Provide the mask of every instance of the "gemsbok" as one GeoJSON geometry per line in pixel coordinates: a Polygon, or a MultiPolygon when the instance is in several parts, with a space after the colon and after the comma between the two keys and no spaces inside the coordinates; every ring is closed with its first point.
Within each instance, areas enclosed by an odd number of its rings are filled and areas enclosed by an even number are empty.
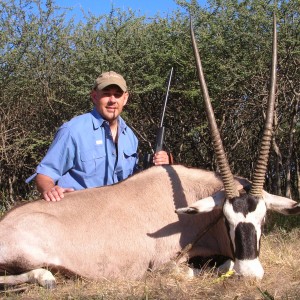
{"type": "Polygon", "coordinates": [[[225,197],[217,194],[198,201],[188,207],[175,210],[179,214],[196,214],[218,210],[223,212],[228,229],[231,243],[233,250],[233,260],[231,265],[237,274],[261,279],[264,275],[264,271],[259,259],[261,233],[266,214],[267,209],[272,209],[280,212],[284,214],[300,214],[300,208],[299,203],[285,198],[266,193],[263,188],[271,143],[274,112],[276,81],[277,57],[277,41],[276,18],[274,13],[273,20],[273,36],[272,61],[270,87],[266,117],[263,135],[257,163],[255,167],[252,179],[252,184],[250,189],[239,191],[236,187],[225,153],[215,119],[213,110],[205,81],[199,54],[191,22],[191,33],[193,48],[195,56],[199,80],[206,108],[207,116],[215,152],[222,179],[224,183],[225,197]]]}
{"type": "MultiPolygon", "coordinates": [[[[0,284],[16,284],[24,282],[37,282],[41,285],[50,288],[55,287],[55,279],[51,272],[58,271],[66,275],[73,274],[95,280],[106,278],[133,279],[142,277],[149,269],[154,270],[175,259],[182,249],[192,243],[186,254],[189,258],[221,255],[234,260],[234,269],[241,274],[262,278],[262,269],[258,260],[258,253],[261,223],[268,207],[283,213],[300,213],[300,208],[297,202],[289,199],[272,195],[262,190],[264,171],[258,173],[254,178],[249,196],[245,194],[239,195],[239,190],[247,189],[250,184],[248,180],[232,176],[227,163],[218,159],[222,176],[212,171],[190,168],[179,165],[169,165],[149,168],[115,185],[67,193],[61,202],[49,202],[39,200],[16,207],[8,212],[0,221],[0,269],[3,275],[0,279],[0,284]],[[203,213],[193,215],[175,214],[175,210],[182,213],[203,213]],[[230,225],[230,239],[226,224],[230,225]],[[210,224],[216,224],[208,230],[210,224]],[[226,223],[223,219],[223,211],[226,223]]],[[[270,139],[272,115],[266,125],[267,139],[270,139]]],[[[218,150],[221,143],[218,137],[213,138],[218,150]]],[[[267,158],[259,164],[257,168],[265,167],[267,158]]],[[[224,150],[218,151],[222,157],[224,150]]],[[[210,119],[214,113],[209,112],[210,119]]],[[[210,124],[214,132],[215,126],[210,124]]]]}

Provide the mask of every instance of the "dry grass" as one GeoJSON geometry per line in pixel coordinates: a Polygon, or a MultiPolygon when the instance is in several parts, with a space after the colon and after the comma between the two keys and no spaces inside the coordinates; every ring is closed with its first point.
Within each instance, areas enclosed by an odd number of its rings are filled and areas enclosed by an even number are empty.
{"type": "Polygon", "coordinates": [[[87,299],[123,299],[195,299],[263,299],[267,300],[276,299],[300,299],[300,229],[296,228],[288,233],[278,230],[267,235],[262,238],[262,249],[260,257],[265,270],[265,275],[262,281],[258,282],[236,277],[236,276],[224,279],[219,278],[212,270],[204,270],[201,275],[189,280],[176,273],[172,273],[167,275],[159,273],[149,274],[145,279],[138,281],[102,281],[97,283],[79,279],[75,280],[68,280],[58,276],[58,285],[55,290],[49,291],[35,285],[24,285],[15,291],[3,291],[0,295],[0,299],[64,299],[68,300],[87,299]]]}

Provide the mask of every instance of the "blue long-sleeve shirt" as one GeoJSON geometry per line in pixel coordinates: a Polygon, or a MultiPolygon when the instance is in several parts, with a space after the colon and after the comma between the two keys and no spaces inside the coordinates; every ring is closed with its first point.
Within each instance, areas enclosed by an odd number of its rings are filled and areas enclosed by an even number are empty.
{"type": "Polygon", "coordinates": [[[57,185],[66,188],[74,188],[75,190],[112,184],[121,181],[131,175],[137,170],[138,158],[137,151],[138,145],[138,141],[134,133],[120,116],[118,118],[118,139],[117,146],[113,141],[109,125],[107,121],[102,118],[95,108],[94,110],[88,113],[75,117],[61,126],[57,132],[53,141],[46,155],[36,169],[36,173],[27,179],[26,182],[30,182],[38,173],[46,175],[52,178],[57,185]]]}

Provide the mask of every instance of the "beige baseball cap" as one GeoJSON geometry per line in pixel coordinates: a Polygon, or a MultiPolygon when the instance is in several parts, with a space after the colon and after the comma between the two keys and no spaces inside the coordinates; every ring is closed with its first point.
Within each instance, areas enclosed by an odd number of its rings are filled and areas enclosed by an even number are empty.
{"type": "Polygon", "coordinates": [[[119,74],[113,71],[108,71],[110,72],[105,72],[100,75],[99,76],[95,81],[94,88],[94,89],[98,88],[97,89],[101,90],[110,85],[115,85],[119,86],[122,90],[122,91],[126,92],[127,90],[127,85],[125,79],[119,74]]]}

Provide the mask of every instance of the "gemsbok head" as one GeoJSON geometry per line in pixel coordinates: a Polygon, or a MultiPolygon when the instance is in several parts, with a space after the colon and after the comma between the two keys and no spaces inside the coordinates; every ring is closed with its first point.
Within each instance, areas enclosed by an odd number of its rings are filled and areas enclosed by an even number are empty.
{"type": "Polygon", "coordinates": [[[267,209],[272,209],[280,212],[284,214],[300,214],[300,208],[298,203],[289,199],[269,194],[263,190],[264,181],[267,168],[269,152],[272,138],[272,127],[274,111],[276,81],[277,47],[276,17],[274,13],[273,26],[273,38],[272,61],[269,97],[264,130],[257,163],[253,174],[251,187],[247,191],[243,190],[239,191],[234,183],[234,179],[229,166],[215,118],[203,72],[200,58],[193,30],[192,20],[190,26],[192,43],[197,67],[198,76],[205,104],[208,121],[213,143],[214,149],[224,186],[225,193],[216,195],[199,200],[189,207],[182,208],[175,211],[179,214],[194,214],[208,212],[217,209],[222,209],[233,249],[234,260],[233,264],[233,268],[237,274],[261,279],[265,273],[259,260],[260,242],[262,227],[266,214],[267,209]]]}

